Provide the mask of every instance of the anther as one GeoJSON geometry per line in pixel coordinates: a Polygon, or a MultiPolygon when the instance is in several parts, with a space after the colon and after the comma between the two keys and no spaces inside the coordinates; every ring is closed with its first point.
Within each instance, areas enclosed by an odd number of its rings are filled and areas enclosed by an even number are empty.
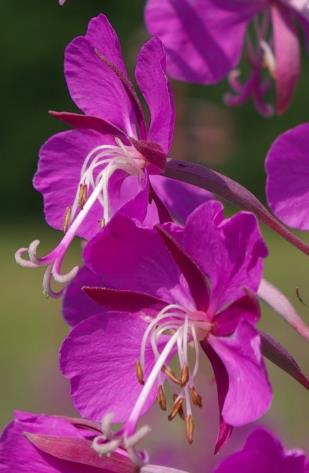
{"type": "Polygon", "coordinates": [[[139,359],[136,363],[136,374],[138,381],[141,385],[144,385],[144,376],[142,367],[140,362],[139,359]]]}
{"type": "Polygon", "coordinates": [[[167,408],[167,402],[165,393],[162,385],[160,385],[158,389],[157,398],[158,401],[161,409],[165,411],[167,408]]]}
{"type": "MultiPolygon", "coordinates": [[[[183,408],[183,406],[181,406],[178,411],[178,413],[179,417],[183,420],[185,420],[185,416],[183,408]]],[[[178,397],[178,395],[177,394],[173,394],[173,401],[175,402],[178,397]]]]}
{"type": "Polygon", "coordinates": [[[103,218],[98,220],[99,228],[102,229],[104,228],[105,224],[105,219],[103,218]]]}
{"type": "Polygon", "coordinates": [[[84,206],[87,200],[88,194],[88,188],[86,184],[80,184],[79,188],[78,203],[78,204],[81,210],[84,206]]]}
{"type": "Polygon", "coordinates": [[[179,397],[174,403],[170,415],[169,413],[168,420],[170,421],[174,419],[182,408],[183,407],[184,399],[183,397],[179,397]]]}
{"type": "Polygon", "coordinates": [[[195,387],[193,386],[189,388],[190,392],[191,398],[193,405],[197,406],[201,408],[202,408],[202,399],[201,395],[197,392],[195,387]]]}
{"type": "Polygon", "coordinates": [[[71,207],[67,207],[64,214],[63,227],[63,232],[66,233],[70,224],[71,220],[71,207]]]}
{"type": "Polygon", "coordinates": [[[189,379],[189,368],[187,364],[186,364],[182,367],[181,374],[181,386],[183,387],[188,383],[189,379]]]}
{"type": "Polygon", "coordinates": [[[162,368],[162,370],[170,380],[179,385],[182,385],[182,382],[170,368],[166,365],[165,364],[162,368]]]}
{"type": "Polygon", "coordinates": [[[189,444],[192,444],[193,442],[194,424],[193,418],[191,414],[185,417],[185,423],[186,437],[189,444]]]}

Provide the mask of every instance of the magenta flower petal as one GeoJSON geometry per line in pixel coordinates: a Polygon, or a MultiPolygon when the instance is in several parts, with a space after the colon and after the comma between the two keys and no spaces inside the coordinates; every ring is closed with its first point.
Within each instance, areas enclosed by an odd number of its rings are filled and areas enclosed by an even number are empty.
{"type": "Polygon", "coordinates": [[[147,313],[153,312],[157,314],[167,304],[162,300],[146,293],[125,290],[113,289],[101,287],[84,287],[83,290],[93,301],[110,311],[123,311],[131,313],[142,311],[143,309],[147,309],[147,313]]]}
{"type": "Polygon", "coordinates": [[[144,45],[140,51],[137,60],[135,73],[137,82],[149,107],[151,118],[150,124],[147,136],[147,141],[158,143],[166,153],[170,150],[174,130],[175,118],[175,108],[171,89],[166,76],[166,61],[165,52],[162,44],[159,39],[153,38],[144,45]]]}
{"type": "MultiPolygon", "coordinates": [[[[205,276],[196,263],[176,240],[170,234],[164,227],[156,226],[156,229],[166,245],[186,280],[190,289],[196,307],[200,310],[207,312],[209,305],[209,296],[210,298],[208,282],[205,276]]],[[[167,228],[171,228],[170,224],[167,228]]]]}
{"type": "Polygon", "coordinates": [[[155,192],[169,211],[174,219],[178,222],[184,224],[190,213],[197,207],[203,203],[213,199],[213,195],[209,192],[200,188],[177,180],[158,175],[150,175],[150,182],[155,192]]]}
{"type": "Polygon", "coordinates": [[[39,473],[85,473],[85,467],[81,465],[61,461],[52,457],[48,458],[32,445],[23,433],[26,432],[34,434],[38,433],[66,437],[83,438],[82,434],[73,426],[67,421],[59,417],[43,415],[36,415],[29,413],[24,413],[6,427],[1,437],[0,444],[0,467],[1,473],[11,473],[15,472],[22,473],[39,473]]]}
{"type": "MultiPolygon", "coordinates": [[[[148,324],[136,314],[110,312],[107,316],[96,316],[89,318],[74,328],[62,346],[60,363],[63,374],[70,380],[72,397],[75,405],[79,412],[91,419],[100,421],[104,415],[110,412],[114,414],[113,420],[117,422],[126,421],[135,402],[142,389],[136,378],[135,365],[140,355],[140,349],[142,338],[148,324]]],[[[147,345],[146,350],[145,377],[147,377],[154,362],[152,347],[147,345]]],[[[155,385],[144,407],[144,412],[151,406],[155,399],[157,392],[157,385],[155,385]]]]}
{"type": "Polygon", "coordinates": [[[49,111],[49,114],[53,117],[64,122],[72,127],[76,129],[84,128],[93,130],[103,134],[111,134],[115,136],[119,135],[119,137],[127,137],[124,131],[107,121],[102,118],[100,118],[88,115],[83,115],[78,113],[66,112],[49,111]]]}
{"type": "Polygon", "coordinates": [[[125,64],[123,58],[120,43],[117,34],[105,15],[101,13],[96,17],[92,18],[89,23],[85,37],[91,44],[93,48],[98,50],[110,63],[114,64],[124,77],[128,78],[125,64]]]}
{"type": "Polygon", "coordinates": [[[132,473],[136,472],[136,467],[122,450],[118,450],[108,457],[100,457],[92,447],[92,439],[100,433],[100,426],[82,419],[72,419],[68,417],[52,416],[20,412],[16,412],[14,421],[5,428],[0,440],[0,472],[5,473],[95,473],[132,473]]]}
{"type": "Polygon", "coordinates": [[[260,310],[259,305],[256,299],[253,294],[249,294],[238,299],[226,308],[224,308],[221,312],[217,313],[213,319],[215,325],[214,332],[216,336],[226,336],[232,334],[235,330],[242,319],[244,319],[253,324],[253,325],[257,323],[260,317],[260,310]]]}
{"type": "Polygon", "coordinates": [[[222,461],[214,473],[240,473],[249,471],[253,473],[272,473],[276,472],[285,473],[307,473],[309,468],[309,461],[305,454],[299,450],[295,450],[285,451],[279,440],[274,437],[271,433],[260,427],[250,434],[242,450],[231,455],[222,461]]]}
{"type": "MultiPolygon", "coordinates": [[[[89,242],[84,251],[85,262],[91,270],[99,274],[110,287],[148,293],[164,300],[168,303],[175,303],[184,300],[188,306],[192,299],[187,285],[180,277],[180,271],[174,261],[170,258],[169,253],[158,234],[152,230],[139,228],[131,221],[124,217],[115,217],[108,226],[89,242]]],[[[195,306],[192,300],[191,307],[195,306]]]]}
{"type": "Polygon", "coordinates": [[[84,265],[78,272],[74,279],[69,284],[66,289],[63,300],[63,314],[66,321],[69,325],[74,326],[83,320],[89,317],[104,312],[101,306],[89,298],[82,289],[85,285],[98,286],[102,286],[104,283],[103,279],[98,275],[92,272],[84,265]]]}
{"type": "Polygon", "coordinates": [[[141,118],[136,113],[136,104],[129,95],[126,85],[121,76],[127,78],[120,51],[120,47],[117,36],[107,19],[104,15],[99,15],[90,22],[86,36],[75,38],[67,47],[65,53],[65,74],[71,97],[76,104],[84,113],[105,119],[116,126],[124,130],[131,136],[137,136],[136,131],[131,127],[134,123],[138,126],[141,118]]]}
{"type": "Polygon", "coordinates": [[[223,362],[219,356],[206,340],[201,342],[201,346],[209,359],[211,363],[214,374],[215,375],[217,391],[219,410],[219,426],[214,453],[218,453],[223,446],[229,439],[233,431],[233,427],[225,422],[222,415],[222,411],[224,404],[225,399],[229,388],[229,382],[228,373],[223,362]]]}
{"type": "Polygon", "coordinates": [[[296,30],[289,11],[287,11],[279,6],[272,5],[272,20],[273,28],[274,48],[276,64],[275,69],[275,77],[277,96],[277,113],[282,114],[286,111],[289,105],[300,75],[300,46],[296,30]]]}
{"type": "MultiPolygon", "coordinates": [[[[67,208],[71,207],[75,196],[79,186],[81,169],[84,161],[89,152],[96,147],[102,145],[102,142],[108,143],[112,143],[112,138],[108,135],[104,136],[94,131],[88,130],[73,130],[59,133],[51,137],[42,147],[40,151],[40,159],[37,171],[33,182],[35,189],[43,194],[45,216],[49,225],[59,230],[63,228],[64,222],[64,218],[67,208]]],[[[93,206],[90,212],[89,217],[86,221],[79,229],[79,236],[89,238],[98,231],[98,220],[102,217],[102,212],[98,203],[93,206]]]]}
{"type": "Polygon", "coordinates": [[[269,150],[266,160],[266,165],[267,179],[266,190],[268,202],[271,208],[278,218],[291,227],[303,230],[309,230],[309,159],[308,146],[309,142],[308,137],[309,125],[305,124],[296,127],[284,133],[277,138],[269,150]]]}
{"type": "Polygon", "coordinates": [[[176,79],[208,84],[215,83],[223,79],[231,69],[238,64],[242,52],[244,37],[248,21],[266,4],[261,0],[246,2],[238,0],[233,2],[233,7],[229,0],[199,0],[193,3],[189,0],[148,0],[145,13],[146,24],[151,34],[157,35],[162,41],[167,51],[167,65],[169,74],[176,79]]]}
{"type": "Polygon", "coordinates": [[[261,280],[263,267],[262,260],[268,254],[255,218],[252,214],[242,212],[223,222],[223,205],[213,201],[199,207],[188,218],[184,233],[183,243],[189,254],[193,256],[200,266],[209,277],[212,287],[212,303],[213,311],[227,303],[231,303],[243,295],[243,286],[256,291],[261,280]]]}
{"type": "Polygon", "coordinates": [[[240,426],[256,420],[267,412],[270,406],[272,394],[266,371],[260,351],[260,339],[257,331],[251,324],[243,320],[231,336],[227,337],[219,337],[209,336],[208,342],[220,358],[224,365],[228,374],[228,390],[223,404],[222,413],[223,420],[229,425],[236,426],[240,426]]]}

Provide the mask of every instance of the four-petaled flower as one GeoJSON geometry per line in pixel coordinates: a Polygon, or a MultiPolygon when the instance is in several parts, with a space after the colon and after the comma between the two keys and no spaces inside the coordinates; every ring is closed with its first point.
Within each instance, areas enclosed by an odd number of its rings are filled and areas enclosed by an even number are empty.
{"type": "Polygon", "coordinates": [[[198,207],[188,218],[185,227],[168,223],[154,229],[141,228],[123,216],[115,216],[103,231],[87,244],[84,255],[87,268],[83,269],[68,289],[74,297],[65,299],[66,318],[75,326],[61,348],[61,369],[71,383],[71,391],[75,405],[81,414],[95,420],[107,415],[107,425],[112,421],[108,413],[114,413],[114,421],[123,423],[120,431],[110,436],[110,441],[103,444],[99,437],[97,450],[106,453],[121,445],[134,449],[134,445],[147,431],[146,427],[136,430],[137,422],[157,397],[162,410],[168,408],[164,381],[171,383],[174,399],[169,420],[179,414],[185,419],[187,441],[192,442],[194,427],[192,405],[201,407],[202,399],[195,384],[199,366],[199,352],[204,351],[210,360],[216,377],[221,421],[216,450],[228,439],[234,426],[240,426],[257,419],[268,410],[271,400],[271,392],[260,349],[260,337],[255,325],[259,318],[259,308],[255,297],[262,275],[263,259],[268,253],[259,232],[255,217],[243,211],[228,219],[224,219],[222,203],[211,201],[198,207]],[[169,363],[176,354],[179,362],[179,374],[174,373],[169,363]],[[85,291],[92,299],[88,306],[84,295],[77,295],[81,285],[86,286],[85,291]],[[191,346],[195,355],[194,365],[190,367],[188,351],[191,346]],[[106,311],[103,315],[98,304],[102,305],[106,311]]]}
{"type": "MultiPolygon", "coordinates": [[[[17,262],[27,267],[47,266],[44,281],[44,289],[47,294],[57,296],[50,287],[51,275],[60,283],[65,283],[72,279],[77,271],[77,266],[65,275],[60,272],[64,256],[75,235],[88,239],[95,235],[117,211],[142,221],[148,218],[150,222],[169,219],[169,213],[165,205],[171,202],[170,212],[182,215],[181,200],[175,204],[168,195],[170,179],[158,176],[164,169],[173,134],[175,116],[173,99],[165,72],[165,54],[160,40],[154,37],[142,47],[137,59],[135,77],[150,111],[150,122],[148,126],[140,101],[129,79],[123,60],[117,35],[105,16],[101,14],[90,21],[86,35],[75,38],[68,46],[65,53],[65,75],[70,94],[75,103],[86,114],[51,112],[53,116],[71,125],[76,129],[59,133],[51,137],[41,148],[38,169],[34,178],[34,187],[43,194],[46,220],[54,228],[65,231],[65,235],[57,247],[44,257],[37,257],[38,240],[33,241],[28,248],[21,248],[16,254],[17,262]],[[28,252],[29,260],[24,258],[24,252],[28,252]]],[[[189,206],[204,200],[207,193],[179,183],[178,193],[189,192],[189,206]]],[[[173,182],[170,187],[177,187],[177,183],[173,182]]]]}
{"type": "Polygon", "coordinates": [[[300,48],[297,30],[299,24],[303,29],[309,43],[309,0],[148,0],[146,8],[146,22],[150,32],[159,36],[166,47],[168,58],[168,70],[171,76],[177,79],[198,83],[213,84],[228,76],[233,93],[226,94],[225,103],[234,106],[239,105],[251,98],[254,102],[257,109],[261,114],[267,116],[272,113],[272,107],[265,103],[264,97],[272,82],[263,79],[263,69],[268,69],[269,75],[275,80],[277,97],[277,113],[284,113],[291,100],[300,72],[300,48]],[[248,81],[244,84],[239,81],[240,71],[235,69],[238,65],[245,45],[245,59],[251,69],[248,81]]]}

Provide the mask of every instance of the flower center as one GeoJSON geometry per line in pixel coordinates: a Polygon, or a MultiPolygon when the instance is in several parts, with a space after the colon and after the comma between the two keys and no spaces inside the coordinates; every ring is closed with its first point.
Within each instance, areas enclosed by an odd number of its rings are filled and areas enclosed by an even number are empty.
{"type": "Polygon", "coordinates": [[[189,312],[181,306],[176,304],[171,304],[162,309],[146,328],[141,344],[139,359],[136,363],[136,375],[139,382],[143,387],[127,421],[118,432],[112,433],[110,426],[111,419],[110,415],[104,418],[102,424],[103,435],[96,438],[93,443],[93,447],[100,455],[110,453],[121,445],[126,448],[132,460],[140,465],[146,454],[135,450],[136,443],[140,441],[151,429],[147,426],[143,426],[140,430],[136,430],[137,424],[146,403],[154,388],[157,388],[157,400],[162,410],[167,410],[167,399],[164,388],[164,374],[172,392],[173,402],[168,418],[171,422],[178,414],[185,424],[186,437],[189,443],[193,443],[194,424],[192,412],[192,406],[202,407],[202,398],[195,388],[195,378],[199,369],[199,341],[206,338],[211,331],[212,325],[207,319],[206,313],[199,311],[189,312]],[[144,381],[146,350],[150,343],[155,362],[146,380],[144,381]],[[179,374],[175,373],[168,364],[176,352],[179,364],[179,374]],[[193,347],[194,355],[194,365],[190,367],[188,352],[188,346],[193,347]],[[166,343],[161,353],[158,346],[162,346],[162,342],[166,343]]]}
{"type": "Polygon", "coordinates": [[[145,158],[132,146],[125,146],[119,138],[115,138],[115,145],[102,145],[95,148],[86,156],[81,171],[79,183],[73,201],[72,206],[67,208],[64,215],[63,227],[65,235],[59,244],[48,255],[41,257],[37,257],[37,251],[40,241],[35,239],[27,248],[20,248],[15,255],[16,262],[22,266],[33,268],[41,266],[47,266],[43,280],[43,291],[47,296],[60,297],[63,291],[55,293],[51,288],[51,277],[61,283],[67,283],[72,280],[78,271],[78,267],[75,267],[66,274],[61,274],[61,268],[64,257],[72,241],[95,204],[99,202],[102,208],[102,217],[98,223],[101,228],[112,218],[112,211],[110,201],[109,183],[113,175],[120,170],[132,176],[136,176],[141,185],[145,172],[145,158]],[[24,253],[28,253],[29,260],[24,257],[24,253]]]}

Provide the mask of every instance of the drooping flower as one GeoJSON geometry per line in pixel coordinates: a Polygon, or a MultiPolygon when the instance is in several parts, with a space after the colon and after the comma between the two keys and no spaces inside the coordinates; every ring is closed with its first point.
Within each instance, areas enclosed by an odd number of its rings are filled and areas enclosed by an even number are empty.
{"type": "Polygon", "coordinates": [[[284,133],[277,138],[269,150],[265,163],[267,176],[266,192],[269,205],[278,218],[290,227],[302,230],[309,230],[309,139],[308,135],[309,131],[309,124],[302,124],[284,133]]]}
{"type": "MultiPolygon", "coordinates": [[[[93,473],[97,472],[108,473],[137,473],[136,465],[130,459],[124,450],[118,449],[107,457],[99,457],[92,447],[93,440],[101,430],[101,425],[92,422],[80,419],[23,412],[17,411],[13,421],[5,428],[0,439],[0,473],[93,473]]],[[[186,473],[186,472],[158,465],[147,465],[137,471],[141,473],[186,473]]]]}
{"type": "Polygon", "coordinates": [[[259,427],[252,432],[247,439],[243,449],[229,456],[215,469],[214,473],[243,473],[247,472],[258,473],[309,473],[309,460],[305,453],[299,449],[285,450],[279,440],[271,433],[263,428],[259,427]]]}
{"type": "Polygon", "coordinates": [[[97,450],[106,453],[113,450],[114,446],[127,445],[134,449],[135,440],[142,437],[146,431],[137,429],[138,420],[157,398],[162,409],[168,408],[164,381],[170,382],[174,400],[169,419],[173,419],[178,413],[184,418],[187,440],[192,443],[194,426],[192,406],[201,406],[202,399],[194,382],[199,369],[199,352],[204,351],[212,364],[216,378],[221,421],[216,450],[228,439],[233,428],[255,420],[265,413],[271,403],[271,391],[260,350],[260,338],[255,326],[259,316],[259,308],[254,296],[261,280],[263,260],[267,253],[254,216],[243,211],[229,219],[224,219],[222,204],[212,201],[198,207],[188,218],[185,227],[174,224],[165,224],[156,230],[141,228],[123,216],[114,217],[103,231],[87,244],[84,255],[87,267],[80,276],[86,286],[87,270],[95,274],[89,285],[97,278],[97,287],[84,289],[96,303],[80,314],[74,301],[69,317],[72,326],[76,317],[78,322],[64,343],[61,352],[61,365],[64,375],[70,380],[72,395],[75,405],[81,414],[95,420],[105,417],[107,424],[111,422],[110,412],[114,414],[113,421],[124,423],[109,442],[102,443],[99,437],[97,450]],[[179,374],[172,370],[169,362],[176,356],[179,362],[179,374]],[[193,366],[189,363],[189,347],[196,354],[193,366]],[[104,307],[104,316],[100,311],[99,305],[104,307]]]}
{"type": "Polygon", "coordinates": [[[225,102],[232,106],[240,105],[249,99],[253,100],[258,111],[265,116],[272,114],[272,107],[265,103],[265,96],[272,82],[264,77],[263,70],[267,69],[271,78],[275,81],[277,100],[276,113],[284,113],[290,103],[300,72],[300,48],[297,27],[302,26],[308,44],[309,38],[309,8],[307,0],[236,0],[232,2],[226,0],[148,0],[145,13],[146,23],[150,32],[159,36],[167,48],[168,70],[171,76],[177,79],[192,82],[211,84],[216,83],[228,76],[233,93],[226,94],[225,102]],[[239,79],[240,73],[237,68],[243,52],[250,69],[248,80],[243,84],[239,79]]]}
{"type": "MultiPolygon", "coordinates": [[[[17,262],[26,267],[47,266],[44,281],[45,292],[55,295],[50,288],[51,275],[61,283],[69,282],[77,272],[77,266],[65,275],[60,272],[64,256],[75,235],[88,239],[95,235],[110,219],[113,214],[120,211],[143,222],[147,217],[151,222],[169,219],[169,213],[161,199],[169,199],[168,179],[158,175],[164,170],[167,154],[171,146],[175,115],[173,99],[165,72],[165,54],[160,40],[153,38],[142,47],[137,59],[135,77],[149,109],[151,121],[148,125],[140,102],[128,77],[121,53],[118,37],[105,16],[101,14],[90,21],[86,35],[75,38],[67,47],[65,53],[65,75],[71,98],[85,114],[52,112],[53,116],[71,125],[76,129],[59,133],[51,137],[41,148],[38,169],[34,177],[34,187],[43,194],[46,220],[53,228],[65,230],[65,235],[57,247],[44,257],[37,257],[38,240],[33,241],[28,248],[21,248],[16,254],[17,262]],[[24,253],[28,253],[29,259],[24,259],[24,253]]],[[[190,199],[199,203],[205,198],[206,193],[180,183],[178,202],[171,202],[170,212],[182,216],[182,189],[190,193],[190,199]]]]}

